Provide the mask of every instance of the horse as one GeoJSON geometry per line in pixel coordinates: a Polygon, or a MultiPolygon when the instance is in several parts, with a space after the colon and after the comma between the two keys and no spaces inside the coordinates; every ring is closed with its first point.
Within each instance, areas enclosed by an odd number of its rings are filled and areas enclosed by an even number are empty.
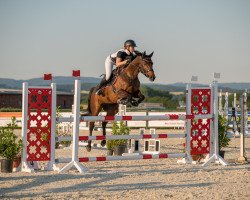
{"type": "MultiPolygon", "coordinates": [[[[144,74],[149,80],[153,82],[156,77],[153,68],[153,63],[151,59],[153,52],[147,56],[145,52],[141,53],[137,51],[135,59],[128,64],[124,66],[119,68],[121,68],[120,72],[114,81],[113,81],[102,89],[101,95],[96,94],[96,87],[91,88],[89,93],[88,102],[88,112],[81,116],[98,116],[98,115],[102,109],[107,112],[107,116],[113,116],[118,113],[119,105],[120,104],[126,105],[130,103],[134,106],[138,106],[146,97],[141,93],[140,88],[140,82],[138,78],[139,73],[144,74]]],[[[94,127],[94,122],[89,122],[89,134],[91,137],[94,127]]],[[[102,127],[103,135],[106,136],[106,126],[108,122],[102,121],[102,127]]],[[[91,152],[91,139],[86,147],[87,151],[91,152]]],[[[107,140],[101,140],[101,146],[105,146],[107,140]]]]}

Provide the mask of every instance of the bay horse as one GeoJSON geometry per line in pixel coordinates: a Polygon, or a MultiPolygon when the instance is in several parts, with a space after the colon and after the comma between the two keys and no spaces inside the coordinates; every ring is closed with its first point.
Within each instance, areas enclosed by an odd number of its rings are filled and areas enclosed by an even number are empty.
{"type": "MultiPolygon", "coordinates": [[[[119,104],[126,104],[130,103],[134,106],[136,106],[144,100],[145,96],[141,93],[140,88],[140,82],[138,78],[139,73],[144,74],[150,81],[154,81],[156,77],[153,68],[153,63],[151,59],[153,52],[149,55],[146,55],[146,51],[142,53],[138,52],[136,54],[136,58],[132,61],[126,66],[122,67],[119,74],[112,83],[106,86],[102,89],[101,95],[96,94],[96,87],[92,87],[89,93],[88,104],[88,112],[81,116],[98,116],[98,115],[102,109],[107,112],[107,116],[113,116],[118,113],[119,104]]],[[[89,122],[89,134],[91,137],[94,127],[94,122],[89,122]]],[[[103,135],[106,135],[106,126],[108,122],[102,122],[102,127],[103,135]]],[[[91,151],[91,139],[86,147],[87,151],[91,151]]],[[[102,140],[100,145],[105,146],[107,140],[102,140]]]]}

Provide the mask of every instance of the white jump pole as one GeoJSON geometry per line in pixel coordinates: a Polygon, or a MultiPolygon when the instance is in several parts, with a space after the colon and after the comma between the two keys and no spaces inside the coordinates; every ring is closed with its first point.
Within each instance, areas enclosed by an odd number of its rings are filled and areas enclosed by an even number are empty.
{"type": "MultiPolygon", "coordinates": [[[[234,136],[237,134],[239,134],[237,127],[237,96],[235,92],[234,95],[233,106],[235,110],[235,117],[233,121],[233,126],[234,136]]],[[[232,119],[232,116],[231,117],[232,119]]]]}
{"type": "MultiPolygon", "coordinates": [[[[186,122],[186,157],[185,157],[182,159],[177,161],[177,163],[184,163],[184,164],[188,163],[192,163],[191,150],[190,144],[191,140],[191,119],[187,119],[186,122]]],[[[187,115],[191,115],[191,91],[191,83],[187,84],[186,93],[186,113],[187,115]]]]}
{"type": "MultiPolygon", "coordinates": [[[[80,117],[81,121],[82,122],[104,121],[151,121],[170,120],[178,120],[197,119],[208,119],[214,117],[210,114],[206,115],[192,115],[194,114],[189,115],[181,114],[178,115],[174,114],[166,114],[164,115],[154,115],[146,116],[142,115],[136,116],[118,116],[120,115],[112,116],[82,116],[80,117]]],[[[72,122],[74,121],[72,117],[58,117],[57,120],[57,122],[72,122]]]]}
{"type": "MultiPolygon", "coordinates": [[[[214,140],[214,144],[213,155],[201,166],[206,166],[210,163],[214,161],[221,164],[225,166],[229,164],[219,155],[219,150],[218,133],[218,81],[215,79],[219,77],[215,75],[217,75],[215,72],[214,76],[214,80],[212,85],[213,87],[212,92],[213,90],[213,100],[212,105],[213,103],[214,124],[213,128],[214,140]]],[[[211,149],[210,150],[211,152],[211,149]]]]}
{"type": "Polygon", "coordinates": [[[22,156],[21,171],[26,172],[34,172],[34,169],[30,167],[29,163],[27,161],[27,130],[28,112],[28,83],[26,82],[23,83],[22,96],[22,144],[23,142],[22,156]]]}
{"type": "Polygon", "coordinates": [[[79,161],[78,154],[79,133],[80,113],[80,97],[81,85],[81,81],[79,80],[75,80],[75,84],[74,99],[74,112],[73,119],[74,117],[73,124],[73,142],[72,149],[73,147],[72,154],[72,159],[70,163],[69,163],[60,170],[59,172],[63,172],[68,170],[72,168],[74,166],[77,168],[80,173],[83,173],[87,171],[87,168],[82,165],[79,161]]]}
{"type": "Polygon", "coordinates": [[[57,97],[56,92],[57,91],[56,87],[56,83],[51,83],[52,94],[51,99],[51,129],[50,146],[50,161],[48,163],[47,167],[44,169],[54,171],[59,171],[60,169],[56,166],[55,161],[55,146],[56,128],[56,101],[57,97]]]}
{"type": "Polygon", "coordinates": [[[235,92],[234,94],[233,107],[237,108],[236,107],[236,101],[237,97],[235,92]]]}
{"type": "Polygon", "coordinates": [[[224,111],[224,114],[228,122],[228,92],[226,92],[225,97],[224,111]]]}
{"type": "MultiPolygon", "coordinates": [[[[170,153],[166,154],[165,153],[161,154],[137,154],[133,155],[117,156],[109,156],[91,157],[83,157],[78,159],[82,162],[95,162],[110,161],[114,161],[119,160],[117,161],[126,160],[134,160],[151,159],[162,159],[173,158],[177,158],[184,157],[185,155],[185,153],[170,153]]],[[[59,163],[63,163],[68,162],[71,160],[67,158],[60,158],[62,159],[57,159],[58,164],[59,163]]]]}
{"type": "Polygon", "coordinates": [[[221,116],[223,112],[222,105],[222,90],[220,90],[219,97],[219,113],[221,116]]]}

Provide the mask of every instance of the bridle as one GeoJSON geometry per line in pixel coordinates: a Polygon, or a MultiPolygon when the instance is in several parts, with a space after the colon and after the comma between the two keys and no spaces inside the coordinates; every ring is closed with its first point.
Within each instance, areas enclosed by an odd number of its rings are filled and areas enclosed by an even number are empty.
{"type": "MultiPolygon", "coordinates": [[[[124,66],[124,67],[121,71],[121,73],[119,75],[129,82],[129,83],[133,85],[138,79],[135,79],[135,77],[131,77],[127,75],[124,71],[124,69],[130,65],[134,66],[139,68],[139,72],[140,72],[146,76],[148,78],[150,77],[146,74],[149,72],[154,72],[154,70],[152,68],[147,70],[144,70],[145,64],[148,63],[148,64],[153,62],[152,61],[145,59],[141,58],[142,61],[141,62],[139,65],[139,66],[133,63],[129,63],[128,65],[124,66]]],[[[114,93],[117,93],[121,90],[117,90],[114,85],[115,81],[114,81],[112,85],[112,88],[114,93]]]]}
{"type": "Polygon", "coordinates": [[[139,67],[139,71],[143,74],[144,74],[144,77],[145,75],[148,79],[148,77],[147,73],[150,72],[154,72],[154,70],[152,68],[147,70],[145,70],[144,71],[145,63],[149,63],[153,62],[146,59],[140,58],[142,59],[142,63],[139,67]]]}
{"type": "MultiPolygon", "coordinates": [[[[148,63],[152,63],[152,61],[145,59],[144,60],[142,56],[141,59],[142,60],[139,66],[133,63],[129,63],[128,65],[123,68],[125,68],[130,65],[138,67],[140,73],[141,73],[148,78],[150,77],[146,74],[149,72],[154,72],[154,70],[152,68],[147,70],[144,70],[145,65],[146,61],[148,63]]],[[[135,78],[128,77],[126,74],[122,73],[120,75],[126,76],[127,80],[128,78],[131,83],[131,79],[132,80],[135,78]]]]}

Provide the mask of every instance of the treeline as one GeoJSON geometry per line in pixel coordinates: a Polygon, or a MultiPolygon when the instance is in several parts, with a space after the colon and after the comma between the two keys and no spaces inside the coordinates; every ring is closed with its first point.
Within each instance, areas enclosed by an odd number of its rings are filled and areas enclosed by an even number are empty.
{"type": "MultiPolygon", "coordinates": [[[[67,92],[73,93],[74,91],[74,85],[66,84],[68,85],[57,85],[57,89],[58,91],[67,92]]],[[[85,83],[81,84],[81,90],[89,91],[91,88],[96,86],[98,84],[94,83],[85,83]]]]}
{"type": "Polygon", "coordinates": [[[144,102],[153,103],[162,103],[165,108],[170,109],[176,109],[178,106],[179,108],[179,101],[182,100],[183,100],[184,95],[173,95],[169,93],[169,91],[156,90],[151,88],[147,86],[142,86],[141,89],[142,93],[145,95],[145,99],[144,102]]]}
{"type": "MultiPolygon", "coordinates": [[[[145,96],[145,100],[142,102],[155,103],[162,103],[165,108],[170,109],[176,109],[178,106],[179,108],[179,101],[181,100],[185,100],[184,97],[184,95],[173,95],[168,92],[169,91],[156,90],[144,85],[140,87],[141,91],[145,96]]],[[[87,105],[88,94],[81,94],[81,104],[87,105]]]]}

